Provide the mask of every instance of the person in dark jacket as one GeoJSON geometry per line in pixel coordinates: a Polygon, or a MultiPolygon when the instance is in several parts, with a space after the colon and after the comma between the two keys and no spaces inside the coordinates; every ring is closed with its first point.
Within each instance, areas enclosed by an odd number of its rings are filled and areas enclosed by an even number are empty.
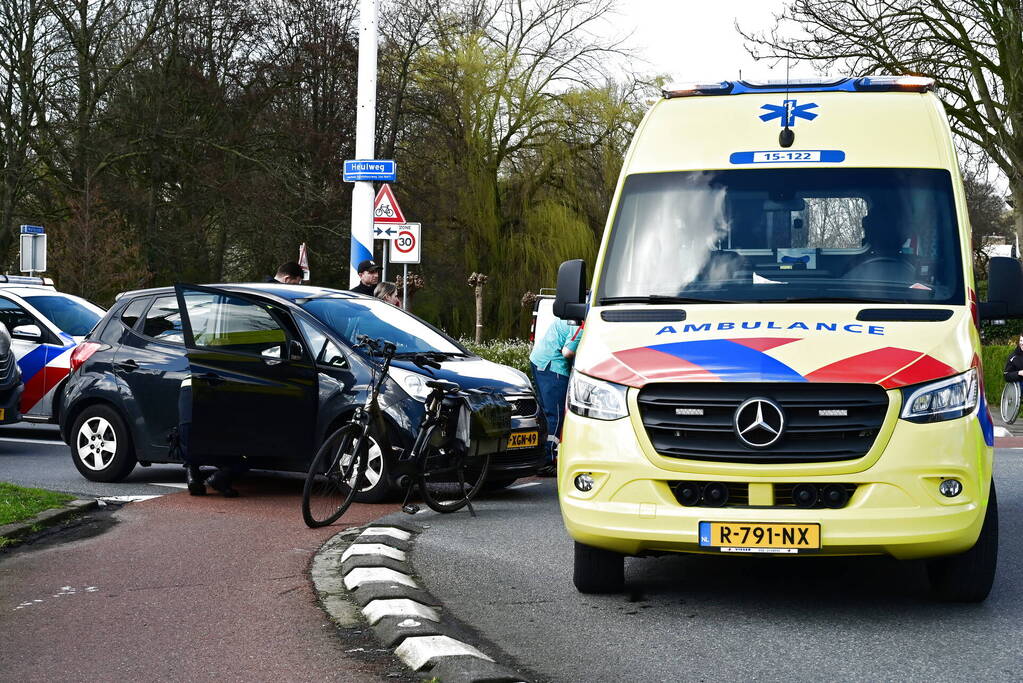
{"type": "Polygon", "coordinates": [[[1008,359],[1003,372],[1004,378],[1006,382],[1020,382],[1020,372],[1023,371],[1023,334],[1019,339],[1016,347],[1008,359]]]}
{"type": "Polygon", "coordinates": [[[290,261],[283,264],[279,267],[275,276],[265,278],[264,282],[271,283],[276,282],[284,284],[301,284],[304,277],[304,271],[297,262],[290,261]]]}
{"type": "Polygon", "coordinates": [[[357,271],[360,278],[360,284],[354,287],[350,291],[373,296],[377,285],[380,281],[382,268],[372,260],[364,260],[359,265],[357,271]]]}

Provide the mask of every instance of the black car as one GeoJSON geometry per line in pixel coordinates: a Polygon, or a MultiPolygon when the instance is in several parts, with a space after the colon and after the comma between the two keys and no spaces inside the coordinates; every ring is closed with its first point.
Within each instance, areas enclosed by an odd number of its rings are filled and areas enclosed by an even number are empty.
{"type": "Polygon", "coordinates": [[[139,463],[176,462],[167,441],[178,425],[178,400],[183,379],[191,379],[192,415],[190,446],[193,452],[211,456],[246,456],[252,468],[305,471],[321,440],[365,402],[375,366],[354,341],[360,335],[389,339],[399,349],[381,395],[388,430],[370,452],[369,483],[359,496],[364,502],[384,499],[393,487],[390,463],[411,445],[423,413],[427,379],[437,378],[456,382],[466,388],[487,388],[500,393],[513,404],[513,432],[506,451],[493,456],[489,485],[497,488],[534,473],[543,464],[545,432],[530,382],[522,372],[476,357],[448,335],[416,317],[383,301],[346,291],[280,284],[236,284],[212,286],[183,285],[124,293],[71,356],[71,371],[59,410],[62,437],[71,447],[74,464],[83,476],[94,481],[120,481],[139,463]],[[440,369],[420,367],[425,355],[441,364],[440,369]]]}
{"type": "Polygon", "coordinates": [[[9,424],[20,420],[19,404],[23,389],[21,374],[12,346],[12,340],[5,326],[0,323],[0,424],[9,424]]]}

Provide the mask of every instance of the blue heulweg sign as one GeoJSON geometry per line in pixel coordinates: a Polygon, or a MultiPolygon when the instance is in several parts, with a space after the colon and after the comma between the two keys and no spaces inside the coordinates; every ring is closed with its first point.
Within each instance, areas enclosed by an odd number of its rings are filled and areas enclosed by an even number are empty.
{"type": "Polygon", "coordinates": [[[27,225],[20,225],[20,234],[44,234],[45,230],[43,226],[27,225]]]}
{"type": "Polygon", "coordinates": [[[343,178],[345,182],[369,181],[390,182],[396,181],[396,164],[394,160],[348,160],[344,161],[343,178]]]}

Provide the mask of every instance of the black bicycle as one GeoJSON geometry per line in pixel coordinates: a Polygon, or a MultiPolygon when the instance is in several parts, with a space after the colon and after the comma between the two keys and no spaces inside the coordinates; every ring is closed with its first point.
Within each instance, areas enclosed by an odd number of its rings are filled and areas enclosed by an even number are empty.
{"type": "MultiPolygon", "coordinates": [[[[501,396],[481,391],[463,391],[458,384],[441,380],[428,380],[425,385],[431,390],[425,401],[425,414],[411,449],[395,458],[395,473],[399,486],[405,489],[404,512],[415,513],[420,508],[409,502],[413,489],[417,487],[425,503],[436,512],[450,513],[468,506],[473,515],[471,500],[482,487],[487,475],[492,452],[503,450],[510,432],[511,406],[501,396]]],[[[308,527],[319,527],[335,523],[352,504],[359,490],[368,484],[365,476],[369,451],[373,444],[386,444],[388,440],[378,437],[387,433],[378,397],[396,351],[394,343],[359,335],[359,346],[368,350],[371,356],[382,359],[375,372],[365,405],[358,408],[350,420],[326,438],[313,459],[305,481],[302,503],[303,518],[308,527]]],[[[427,354],[418,354],[413,361],[422,368],[441,367],[427,354]]]]}

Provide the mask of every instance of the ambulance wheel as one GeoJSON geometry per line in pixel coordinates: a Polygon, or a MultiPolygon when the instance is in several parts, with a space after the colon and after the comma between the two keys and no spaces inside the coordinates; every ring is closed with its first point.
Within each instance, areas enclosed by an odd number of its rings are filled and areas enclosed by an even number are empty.
{"type": "Polygon", "coordinates": [[[127,477],[134,468],[137,462],[130,436],[123,420],[114,409],[106,405],[96,404],[85,408],[77,417],[72,428],[70,442],[74,464],[80,473],[88,480],[99,482],[118,482],[127,477]]]}
{"type": "Polygon", "coordinates": [[[618,553],[585,545],[575,542],[574,547],[574,569],[573,578],[574,584],[579,592],[587,594],[616,593],[624,590],[624,556],[618,553]]]}
{"type": "Polygon", "coordinates": [[[962,554],[929,560],[927,567],[933,593],[937,599],[947,602],[978,603],[986,599],[992,587],[996,570],[998,550],[998,515],[995,488],[992,481],[990,496],[981,533],[975,545],[969,550],[962,554]]]}

